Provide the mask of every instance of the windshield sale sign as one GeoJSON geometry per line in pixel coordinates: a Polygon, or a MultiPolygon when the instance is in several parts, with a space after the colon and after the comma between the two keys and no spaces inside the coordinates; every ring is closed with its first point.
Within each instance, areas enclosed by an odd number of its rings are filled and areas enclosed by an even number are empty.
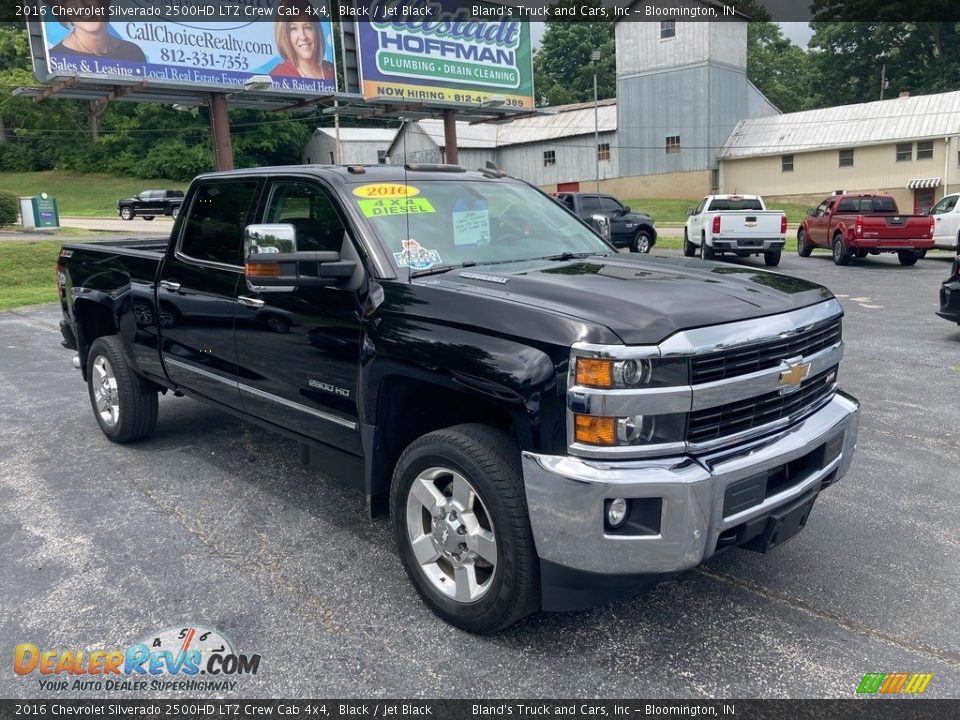
{"type": "Polygon", "coordinates": [[[356,9],[367,19],[356,21],[361,89],[364,98],[472,104],[495,103],[499,106],[532,109],[534,105],[529,24],[513,18],[510,8],[492,5],[469,6],[449,0],[375,0],[356,9]]]}

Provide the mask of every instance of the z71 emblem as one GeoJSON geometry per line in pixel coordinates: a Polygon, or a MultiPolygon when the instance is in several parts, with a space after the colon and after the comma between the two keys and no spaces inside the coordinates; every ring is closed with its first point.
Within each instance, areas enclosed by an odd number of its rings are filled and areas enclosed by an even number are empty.
{"type": "Polygon", "coordinates": [[[785,394],[796,391],[800,388],[801,384],[809,375],[811,364],[802,362],[802,358],[783,360],[780,368],[779,383],[781,394],[785,394]]]}

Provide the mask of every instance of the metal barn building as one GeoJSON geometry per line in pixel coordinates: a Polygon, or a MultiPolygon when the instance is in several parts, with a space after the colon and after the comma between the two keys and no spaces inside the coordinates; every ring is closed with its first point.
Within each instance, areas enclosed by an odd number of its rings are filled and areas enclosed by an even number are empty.
{"type": "MultiPolygon", "coordinates": [[[[363,128],[341,127],[339,131],[342,157],[341,164],[375,164],[385,162],[386,152],[397,131],[389,128],[363,128]]],[[[317,128],[305,146],[302,155],[302,162],[306,164],[334,164],[336,155],[336,132],[334,128],[317,128]]]]}
{"type": "Polygon", "coordinates": [[[903,96],[888,100],[800,112],[739,122],[720,153],[722,189],[726,192],[758,192],[785,201],[817,203],[833,192],[886,192],[894,196],[903,212],[923,212],[935,203],[937,199],[960,187],[960,91],[924,96],[903,96]]]}

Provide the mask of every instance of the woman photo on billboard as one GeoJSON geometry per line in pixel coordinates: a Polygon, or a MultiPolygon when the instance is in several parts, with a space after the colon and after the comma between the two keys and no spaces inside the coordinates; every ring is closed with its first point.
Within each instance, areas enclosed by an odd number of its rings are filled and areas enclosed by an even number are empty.
{"type": "Polygon", "coordinates": [[[310,13],[312,9],[308,0],[283,0],[278,7],[275,28],[275,42],[283,61],[269,72],[272,76],[297,77],[335,81],[335,66],[324,59],[326,52],[326,45],[322,26],[310,13]]]}
{"type": "Polygon", "coordinates": [[[51,5],[52,14],[57,18],[58,22],[70,31],[62,41],[50,49],[50,54],[77,55],[89,55],[107,59],[143,63],[145,59],[144,53],[135,43],[124,40],[109,32],[110,0],[56,0],[51,5]]]}

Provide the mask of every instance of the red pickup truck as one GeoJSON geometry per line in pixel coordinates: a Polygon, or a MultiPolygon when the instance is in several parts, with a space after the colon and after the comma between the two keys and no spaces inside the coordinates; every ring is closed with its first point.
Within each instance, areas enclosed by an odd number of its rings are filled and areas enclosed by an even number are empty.
{"type": "Polygon", "coordinates": [[[816,209],[807,209],[807,216],[798,229],[797,252],[802,257],[808,257],[815,247],[832,248],[834,264],[847,265],[853,256],[862,258],[869,254],[878,254],[882,252],[896,252],[901,265],[913,265],[933,247],[934,217],[900,214],[893,197],[882,194],[841,194],[828,197],[816,209]]]}

